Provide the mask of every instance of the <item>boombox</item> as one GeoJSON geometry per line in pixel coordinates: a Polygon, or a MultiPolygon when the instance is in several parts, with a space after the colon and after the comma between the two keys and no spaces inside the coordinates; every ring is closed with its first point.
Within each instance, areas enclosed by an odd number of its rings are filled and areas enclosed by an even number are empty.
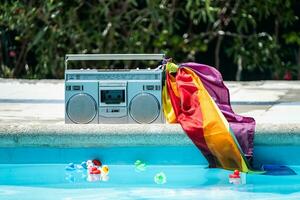
{"type": "Polygon", "coordinates": [[[65,63],[66,67],[65,74],[65,123],[88,124],[108,124],[115,123],[119,124],[132,123],[163,123],[164,119],[162,109],[162,69],[159,67],[155,69],[129,69],[107,70],[83,69],[68,69],[68,61],[97,60],[163,60],[164,54],[68,54],[65,58],[65,63]]]}

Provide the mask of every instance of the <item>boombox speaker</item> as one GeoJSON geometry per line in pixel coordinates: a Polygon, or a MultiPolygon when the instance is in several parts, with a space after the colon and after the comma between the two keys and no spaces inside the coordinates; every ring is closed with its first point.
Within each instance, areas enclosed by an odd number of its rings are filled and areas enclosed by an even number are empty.
{"type": "Polygon", "coordinates": [[[67,54],[65,60],[66,69],[65,72],[65,123],[85,124],[94,123],[116,123],[120,124],[129,123],[164,123],[164,119],[162,111],[162,69],[159,67],[155,69],[141,69],[127,70],[125,69],[111,70],[79,69],[81,70],[68,69],[68,61],[91,60],[163,60],[164,54],[67,54]]]}

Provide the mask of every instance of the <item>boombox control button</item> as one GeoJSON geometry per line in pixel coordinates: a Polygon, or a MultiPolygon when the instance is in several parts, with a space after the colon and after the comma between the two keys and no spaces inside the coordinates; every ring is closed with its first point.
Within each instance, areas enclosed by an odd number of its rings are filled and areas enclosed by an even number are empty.
{"type": "Polygon", "coordinates": [[[74,85],[72,88],[72,90],[77,91],[83,90],[83,86],[78,85],[74,85]]]}
{"type": "Polygon", "coordinates": [[[70,91],[71,90],[71,86],[66,86],[66,91],[70,91]]]}
{"type": "Polygon", "coordinates": [[[157,90],[161,90],[161,89],[160,85],[143,85],[143,90],[149,90],[147,91],[157,90]]]}
{"type": "Polygon", "coordinates": [[[120,109],[112,109],[106,108],[106,112],[109,113],[113,113],[120,112],[120,109]]]}
{"type": "Polygon", "coordinates": [[[107,107],[106,112],[107,113],[116,113],[120,112],[120,109],[108,109],[107,107]]]}
{"type": "Polygon", "coordinates": [[[148,90],[154,90],[154,85],[147,85],[146,88],[148,90]]]}

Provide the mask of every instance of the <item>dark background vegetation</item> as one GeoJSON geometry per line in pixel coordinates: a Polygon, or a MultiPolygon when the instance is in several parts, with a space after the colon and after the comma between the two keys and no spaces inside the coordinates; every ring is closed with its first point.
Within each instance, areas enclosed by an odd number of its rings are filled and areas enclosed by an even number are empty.
{"type": "MultiPolygon", "coordinates": [[[[64,72],[64,56],[68,53],[165,53],[177,62],[194,61],[207,64],[218,68],[222,73],[225,80],[294,79],[300,79],[300,25],[299,20],[300,2],[296,0],[154,0],[75,0],[71,1],[51,0],[40,1],[36,0],[11,0],[0,3],[0,77],[33,78],[63,78],[64,72]]],[[[128,67],[136,67],[136,62],[128,67]]]]}

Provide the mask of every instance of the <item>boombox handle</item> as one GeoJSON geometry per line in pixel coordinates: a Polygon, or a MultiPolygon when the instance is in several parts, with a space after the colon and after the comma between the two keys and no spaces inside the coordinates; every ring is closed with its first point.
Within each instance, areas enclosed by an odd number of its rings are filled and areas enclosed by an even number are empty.
{"type": "Polygon", "coordinates": [[[68,61],[83,61],[102,60],[162,60],[165,58],[165,54],[67,54],[65,57],[65,70],[67,70],[68,65],[68,61]]]}

